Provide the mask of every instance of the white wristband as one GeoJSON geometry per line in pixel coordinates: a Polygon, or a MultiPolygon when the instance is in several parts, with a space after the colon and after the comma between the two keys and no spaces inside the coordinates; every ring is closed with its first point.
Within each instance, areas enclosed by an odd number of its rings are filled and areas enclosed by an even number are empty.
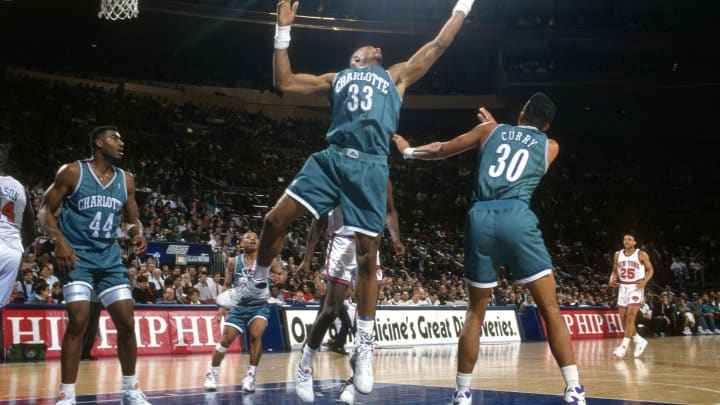
{"type": "Polygon", "coordinates": [[[276,31],[274,39],[274,49],[287,49],[289,46],[291,38],[290,32],[291,30],[291,26],[280,26],[276,24],[276,31]]]}
{"type": "Polygon", "coordinates": [[[466,18],[469,13],[473,5],[474,1],[475,0],[458,0],[458,1],[453,10],[453,14],[458,11],[462,12],[465,16],[466,18]]]}
{"type": "Polygon", "coordinates": [[[405,149],[402,154],[405,160],[414,158],[414,152],[416,148],[412,147],[409,147],[405,149]]]}

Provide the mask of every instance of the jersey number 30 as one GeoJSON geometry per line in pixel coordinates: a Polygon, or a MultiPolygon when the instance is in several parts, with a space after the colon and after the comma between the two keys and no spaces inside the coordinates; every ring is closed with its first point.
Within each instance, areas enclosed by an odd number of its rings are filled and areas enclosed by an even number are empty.
{"type": "Polygon", "coordinates": [[[100,237],[100,231],[104,232],[104,238],[111,238],[112,234],[114,218],[114,214],[111,212],[104,222],[101,228],[102,218],[102,212],[98,211],[95,215],[89,226],[90,230],[92,230],[92,237],[100,237]]]}
{"type": "Polygon", "coordinates": [[[507,181],[512,182],[518,180],[523,173],[527,164],[529,157],[529,153],[527,149],[520,149],[512,155],[508,163],[508,158],[510,157],[511,147],[507,144],[501,144],[496,151],[498,155],[497,162],[491,165],[490,165],[488,173],[490,177],[496,178],[501,176],[504,174],[507,181]]]}

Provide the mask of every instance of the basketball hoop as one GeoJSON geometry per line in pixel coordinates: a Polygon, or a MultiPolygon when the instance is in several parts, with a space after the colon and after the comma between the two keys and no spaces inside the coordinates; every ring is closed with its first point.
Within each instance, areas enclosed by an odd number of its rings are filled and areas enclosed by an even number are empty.
{"type": "Polygon", "coordinates": [[[138,16],[139,12],[138,7],[138,0],[101,0],[101,8],[98,17],[102,19],[103,18],[114,21],[134,18],[138,16]]]}

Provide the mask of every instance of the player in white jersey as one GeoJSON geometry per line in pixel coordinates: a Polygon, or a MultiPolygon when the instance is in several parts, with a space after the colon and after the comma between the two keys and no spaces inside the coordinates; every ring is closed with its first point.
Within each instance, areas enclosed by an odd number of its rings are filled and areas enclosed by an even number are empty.
{"type": "MultiPolygon", "coordinates": [[[[356,241],[354,237],[354,231],[345,226],[341,207],[337,207],[318,220],[313,220],[307,239],[307,253],[299,268],[310,268],[310,258],[319,239],[321,228],[327,224],[327,231],[331,236],[327,246],[325,271],[328,284],[325,299],[319,314],[314,322],[303,350],[303,356],[297,369],[296,384],[296,393],[303,402],[313,402],[314,394],[312,376],[313,372],[312,363],[324,336],[330,325],[342,310],[347,289],[357,276],[358,268],[356,257],[356,241]]],[[[404,256],[405,248],[400,239],[398,216],[394,204],[392,185],[388,179],[387,184],[387,205],[386,224],[395,248],[395,252],[398,257],[404,256]]],[[[355,394],[352,375],[341,393],[340,402],[353,403],[355,394]]],[[[382,281],[382,271],[378,254],[376,271],[378,283],[382,281]]],[[[353,368],[351,359],[351,373],[353,368]]]]}
{"type": "Polygon", "coordinates": [[[9,152],[5,145],[0,144],[0,309],[7,305],[19,270],[24,247],[29,245],[35,237],[34,214],[26,189],[20,182],[5,173],[5,168],[9,160],[9,152]]]}
{"type": "Polygon", "coordinates": [[[623,240],[624,249],[615,253],[613,263],[613,269],[609,284],[614,288],[619,286],[618,293],[618,310],[625,332],[622,342],[613,352],[615,356],[620,358],[624,357],[631,338],[635,344],[634,357],[640,357],[649,342],[637,333],[635,323],[637,314],[644,301],[644,288],[653,276],[654,270],[647,253],[636,248],[636,238],[630,234],[625,234],[623,240]]]}

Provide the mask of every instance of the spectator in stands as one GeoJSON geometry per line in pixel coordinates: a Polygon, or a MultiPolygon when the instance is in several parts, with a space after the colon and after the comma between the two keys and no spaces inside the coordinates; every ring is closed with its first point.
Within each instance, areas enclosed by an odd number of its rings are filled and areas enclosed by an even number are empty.
{"type": "Polygon", "coordinates": [[[178,302],[175,298],[175,289],[171,286],[164,288],[164,292],[162,297],[156,300],[156,304],[178,304],[178,302]]]}
{"type": "Polygon", "coordinates": [[[207,303],[214,300],[214,296],[212,294],[209,280],[206,272],[202,272],[199,277],[198,283],[194,285],[194,289],[198,290],[199,296],[199,300],[204,303],[207,303]]]}
{"type": "Polygon", "coordinates": [[[182,280],[181,276],[176,276],[173,280],[172,286],[174,291],[174,295],[179,304],[186,304],[189,299],[182,285],[182,280]]]}
{"type": "Polygon", "coordinates": [[[674,333],[676,329],[676,314],[670,304],[669,295],[665,292],[661,292],[660,299],[655,301],[652,308],[653,319],[651,328],[651,332],[655,335],[661,337],[668,336],[674,333]]]}
{"type": "Polygon", "coordinates": [[[148,278],[144,275],[139,275],[136,280],[136,287],[132,289],[132,296],[135,302],[139,304],[150,304],[154,303],[154,298],[152,289],[148,285],[148,278]]]}
{"type": "Polygon", "coordinates": [[[710,302],[708,293],[703,293],[700,299],[701,305],[700,312],[703,318],[705,326],[706,334],[711,334],[720,335],[720,311],[710,302]]]}
{"type": "Polygon", "coordinates": [[[197,288],[192,288],[190,289],[189,300],[188,304],[195,305],[199,305],[204,303],[200,300],[200,293],[197,288]]]}
{"type": "Polygon", "coordinates": [[[20,283],[20,281],[14,281],[13,283],[13,287],[10,295],[8,304],[21,304],[25,302],[25,296],[18,290],[20,283]]]}
{"type": "Polygon", "coordinates": [[[696,324],[695,316],[690,305],[688,305],[687,298],[683,295],[681,295],[678,300],[678,304],[676,308],[676,316],[678,320],[678,328],[682,328],[681,333],[686,336],[694,335],[692,330],[696,324]]]}
{"type": "Polygon", "coordinates": [[[53,284],[60,281],[59,280],[53,273],[53,265],[50,263],[46,263],[41,267],[40,272],[40,278],[44,279],[49,286],[55,285],[53,284]]]}
{"type": "Polygon", "coordinates": [[[63,292],[63,288],[62,284],[58,281],[59,282],[55,282],[52,286],[51,299],[52,303],[61,304],[61,303],[65,303],[63,292]]]}
{"type": "Polygon", "coordinates": [[[155,300],[161,297],[163,293],[164,286],[164,282],[162,276],[162,268],[154,268],[148,281],[148,286],[150,286],[153,292],[153,299],[155,300]]]}
{"type": "Polygon", "coordinates": [[[702,296],[697,293],[693,293],[692,297],[693,297],[692,301],[688,301],[687,305],[691,310],[696,322],[697,326],[696,335],[713,335],[713,330],[709,328],[706,318],[703,313],[703,306],[704,304],[702,296]]]}
{"type": "Polygon", "coordinates": [[[45,304],[50,303],[50,287],[44,279],[40,279],[35,282],[33,289],[35,293],[27,303],[40,304],[45,304]]]}
{"type": "Polygon", "coordinates": [[[24,269],[22,273],[22,278],[19,283],[18,289],[20,293],[24,296],[26,302],[28,302],[35,296],[36,292],[34,289],[35,283],[32,270],[28,269],[24,269]]]}

